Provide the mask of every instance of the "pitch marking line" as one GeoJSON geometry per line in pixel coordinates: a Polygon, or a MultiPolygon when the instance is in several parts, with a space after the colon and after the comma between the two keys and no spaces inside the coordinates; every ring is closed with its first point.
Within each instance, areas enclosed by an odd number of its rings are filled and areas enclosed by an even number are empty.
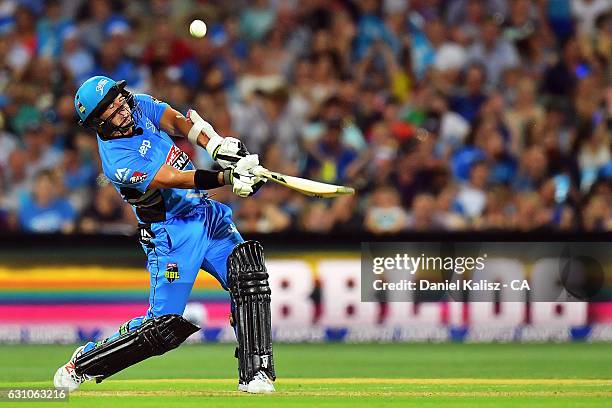
{"type": "MultiPolygon", "coordinates": [[[[503,378],[429,378],[278,378],[277,384],[317,385],[338,384],[354,385],[365,384],[398,385],[546,385],[589,386],[612,386],[612,379],[572,379],[564,378],[560,379],[544,378],[529,379],[503,378]]],[[[144,383],[175,384],[179,383],[208,384],[222,384],[237,385],[237,379],[222,379],[216,378],[212,379],[200,378],[179,378],[173,379],[167,378],[165,379],[137,379],[107,380],[102,384],[144,383]]],[[[48,385],[50,381],[26,381],[24,382],[0,382],[0,387],[4,387],[24,385],[48,385]]]]}
{"type": "MultiPolygon", "coordinates": [[[[499,391],[475,391],[471,392],[465,391],[454,392],[450,391],[356,391],[292,391],[288,392],[278,391],[271,395],[271,397],[293,397],[297,396],[310,397],[426,397],[543,397],[566,398],[612,398],[612,392],[580,392],[572,391],[568,392],[548,391],[499,391]]],[[[251,396],[243,392],[229,391],[77,391],[71,397],[243,397],[251,396]]]]}
{"type": "MultiPolygon", "coordinates": [[[[549,385],[612,385],[612,379],[508,379],[474,378],[476,379],[464,378],[432,379],[396,378],[279,378],[277,384],[382,384],[447,385],[549,385]]],[[[221,384],[230,383],[232,384],[237,383],[237,379],[194,379],[181,378],[177,379],[142,379],[108,380],[104,383],[135,383],[139,382],[156,383],[210,383],[221,384]]]]}

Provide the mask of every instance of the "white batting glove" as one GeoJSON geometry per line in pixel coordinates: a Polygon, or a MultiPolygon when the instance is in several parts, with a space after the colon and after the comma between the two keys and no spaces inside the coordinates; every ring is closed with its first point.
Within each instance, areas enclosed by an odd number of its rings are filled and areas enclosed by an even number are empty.
{"type": "Polygon", "coordinates": [[[224,170],[224,176],[225,184],[231,184],[234,193],[241,197],[247,197],[252,195],[266,182],[258,177],[252,174],[251,170],[257,166],[259,166],[259,160],[257,155],[253,154],[241,158],[235,163],[235,167],[224,170]]]}
{"type": "MultiPolygon", "coordinates": [[[[224,169],[236,166],[237,162],[249,154],[249,152],[241,141],[232,137],[225,137],[220,140],[214,140],[219,143],[217,147],[211,146],[210,150],[208,145],[207,148],[212,158],[224,169]]],[[[207,144],[211,145],[212,140],[207,144]]]]}

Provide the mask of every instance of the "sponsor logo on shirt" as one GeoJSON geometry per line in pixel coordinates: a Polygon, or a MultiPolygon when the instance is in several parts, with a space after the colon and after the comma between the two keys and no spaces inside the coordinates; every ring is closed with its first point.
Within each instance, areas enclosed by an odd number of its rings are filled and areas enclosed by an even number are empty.
{"type": "Polygon", "coordinates": [[[148,140],[143,140],[141,145],[139,149],[139,152],[143,158],[151,147],[151,142],[148,140]]]}
{"type": "Polygon", "coordinates": [[[114,175],[116,180],[123,183],[124,182],[125,182],[127,178],[131,171],[129,168],[120,168],[116,170],[115,175],[114,175]]]}
{"type": "Polygon", "coordinates": [[[147,173],[143,173],[138,171],[135,171],[129,181],[130,184],[136,184],[146,180],[146,179],[148,175],[147,173]]]}
{"type": "Polygon", "coordinates": [[[173,145],[167,155],[165,163],[179,170],[183,170],[189,163],[189,159],[188,155],[175,145],[173,145]]]}

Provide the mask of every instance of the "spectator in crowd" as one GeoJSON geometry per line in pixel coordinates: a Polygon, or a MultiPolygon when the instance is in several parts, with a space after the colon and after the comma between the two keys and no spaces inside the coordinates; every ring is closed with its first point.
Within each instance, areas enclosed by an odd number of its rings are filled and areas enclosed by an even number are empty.
{"type": "Polygon", "coordinates": [[[545,95],[564,98],[566,104],[572,103],[567,99],[572,96],[578,81],[582,77],[587,74],[587,67],[583,63],[578,43],[575,38],[570,38],[564,45],[561,57],[555,65],[549,67],[544,74],[542,85],[542,90],[545,95]]]}
{"type": "Polygon", "coordinates": [[[534,145],[524,153],[518,173],[514,180],[514,186],[517,191],[536,191],[545,181],[547,176],[548,160],[543,148],[538,145],[534,145]]]}
{"type": "Polygon", "coordinates": [[[612,160],[610,149],[610,134],[602,123],[595,126],[587,126],[586,132],[582,138],[582,142],[578,148],[578,154],[577,159],[581,175],[581,188],[586,191],[597,178],[599,170],[612,160]]]}
{"type": "Polygon", "coordinates": [[[64,150],[63,162],[56,167],[61,171],[63,179],[63,183],[66,189],[67,197],[75,209],[82,210],[87,204],[91,198],[89,192],[93,184],[97,174],[95,164],[91,159],[92,151],[78,145],[79,141],[77,138],[71,140],[64,150]]]}
{"type": "Polygon", "coordinates": [[[584,208],[583,213],[585,231],[610,231],[610,207],[604,198],[600,196],[594,196],[584,208]]]}
{"type": "Polygon", "coordinates": [[[98,189],[95,197],[92,201],[90,206],[84,211],[79,221],[78,229],[81,232],[90,234],[94,233],[115,234],[130,234],[135,232],[136,228],[134,215],[129,206],[122,201],[111,184],[106,184],[98,189]]]}
{"type": "Polygon", "coordinates": [[[366,211],[364,223],[366,230],[376,234],[400,232],[407,228],[409,220],[409,214],[404,210],[400,204],[400,199],[395,189],[389,186],[383,186],[375,190],[371,196],[366,211]]]}
{"type": "Polygon", "coordinates": [[[412,211],[409,215],[409,218],[407,226],[408,229],[416,231],[434,231],[443,229],[444,226],[438,213],[437,205],[434,195],[422,193],[416,196],[413,202],[412,211]]]}
{"type": "Polygon", "coordinates": [[[320,179],[327,182],[337,182],[341,183],[346,181],[350,170],[350,166],[357,157],[356,152],[352,149],[344,144],[342,137],[342,119],[337,117],[326,120],[325,129],[320,140],[307,155],[304,175],[307,177],[320,179]]]}
{"type": "Polygon", "coordinates": [[[506,69],[518,66],[520,62],[516,48],[513,43],[507,40],[501,36],[499,24],[493,19],[489,18],[482,23],[481,32],[481,37],[479,37],[468,51],[467,57],[469,61],[477,62],[486,67],[488,83],[497,84],[502,74],[506,69]]]}
{"type": "Polygon", "coordinates": [[[486,193],[486,203],[481,216],[475,219],[473,224],[475,229],[479,230],[500,231],[511,227],[511,218],[509,208],[510,206],[507,191],[502,187],[498,187],[492,189],[486,193]]]}
{"type": "Polygon", "coordinates": [[[312,202],[307,204],[301,215],[300,224],[302,229],[309,232],[322,233],[327,233],[331,231],[334,224],[334,217],[329,210],[327,206],[324,202],[312,202]]]}
{"type": "Polygon", "coordinates": [[[52,145],[54,133],[52,127],[48,124],[44,126],[38,123],[28,124],[23,134],[23,142],[26,149],[27,158],[26,167],[28,176],[32,177],[40,171],[53,168],[59,165],[62,161],[63,151],[52,145]]]}
{"type": "Polygon", "coordinates": [[[63,31],[62,38],[63,46],[62,44],[60,58],[62,65],[74,80],[74,85],[77,86],[89,77],[91,72],[93,72],[95,62],[92,53],[83,46],[77,27],[68,27],[63,31]]]}
{"type": "Polygon", "coordinates": [[[105,41],[105,33],[108,25],[115,21],[126,20],[120,15],[120,10],[114,9],[114,3],[110,0],[91,0],[81,4],[81,10],[79,10],[79,16],[80,18],[79,25],[81,29],[81,37],[87,47],[93,50],[100,50],[105,41]]]}
{"type": "Polygon", "coordinates": [[[245,200],[241,202],[236,215],[236,226],[246,233],[252,232],[259,233],[269,233],[282,231],[288,227],[290,221],[289,217],[276,206],[272,204],[263,205],[259,200],[245,200]]]}
{"type": "Polygon", "coordinates": [[[545,229],[547,225],[551,220],[551,215],[549,209],[543,207],[539,195],[534,192],[527,192],[516,197],[515,202],[516,212],[514,216],[514,229],[523,232],[545,229]]]}
{"type": "Polygon", "coordinates": [[[27,166],[27,161],[28,155],[26,150],[17,148],[12,151],[8,158],[7,166],[3,170],[4,179],[2,184],[3,188],[3,193],[1,205],[2,209],[8,214],[11,221],[11,229],[18,228],[15,215],[19,206],[20,198],[26,195],[33,190],[33,178],[28,175],[27,166]]]}
{"type": "Polygon", "coordinates": [[[185,39],[180,37],[175,34],[168,18],[164,17],[158,17],[152,24],[153,34],[150,38],[150,41],[143,51],[142,62],[150,66],[156,64],[163,64],[180,65],[192,56],[191,51],[185,39]]]}
{"type": "Polygon", "coordinates": [[[460,82],[466,86],[462,90],[460,86],[459,89],[450,99],[450,106],[452,111],[456,112],[469,122],[474,122],[477,117],[481,107],[487,98],[484,90],[484,86],[486,82],[486,72],[484,66],[476,64],[467,67],[464,76],[466,77],[460,82]]]}
{"type": "Polygon", "coordinates": [[[45,13],[43,17],[39,19],[36,25],[37,39],[37,51],[38,55],[49,56],[56,58],[59,56],[62,45],[64,31],[70,27],[72,23],[69,18],[62,16],[61,11],[61,4],[60,0],[47,0],[45,3],[45,13]]]}
{"type": "Polygon", "coordinates": [[[18,216],[20,227],[27,232],[49,233],[58,232],[69,233],[73,231],[76,218],[76,214],[69,201],[61,196],[62,191],[58,176],[49,170],[39,172],[35,177],[33,191],[22,198],[18,211],[18,216]]]}
{"type": "Polygon", "coordinates": [[[4,116],[0,116],[0,172],[4,172],[7,168],[10,156],[14,149],[17,148],[17,138],[13,135],[4,129],[5,124],[5,120],[4,116]]]}
{"type": "Polygon", "coordinates": [[[251,6],[245,8],[241,14],[240,25],[240,29],[241,35],[249,40],[254,41],[262,40],[264,36],[273,24],[275,15],[275,10],[270,6],[266,0],[254,0],[251,6]]]}
{"type": "Polygon", "coordinates": [[[487,203],[487,195],[486,190],[490,172],[489,166],[483,161],[478,161],[471,166],[469,181],[460,187],[457,197],[457,201],[463,214],[470,219],[475,219],[481,215],[484,210],[487,203]]]}
{"type": "Polygon", "coordinates": [[[138,69],[133,62],[126,58],[125,50],[120,47],[113,41],[105,41],[100,50],[97,63],[93,71],[93,75],[101,75],[116,78],[123,78],[135,89],[141,89],[143,80],[142,74],[138,69]]]}
{"type": "Polygon", "coordinates": [[[456,198],[458,190],[454,184],[448,184],[439,194],[437,197],[437,208],[439,212],[439,221],[442,229],[452,231],[457,231],[466,229],[467,225],[465,218],[461,216],[457,210],[457,205],[456,198]]]}
{"type": "Polygon", "coordinates": [[[29,56],[31,58],[37,54],[36,17],[33,9],[23,5],[17,7],[15,14],[15,39],[18,44],[25,49],[29,56]]]}

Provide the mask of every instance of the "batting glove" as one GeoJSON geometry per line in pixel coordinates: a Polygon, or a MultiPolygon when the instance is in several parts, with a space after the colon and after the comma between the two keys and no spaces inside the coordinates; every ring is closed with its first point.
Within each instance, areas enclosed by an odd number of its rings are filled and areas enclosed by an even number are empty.
{"type": "Polygon", "coordinates": [[[255,167],[259,165],[258,155],[252,154],[241,158],[235,163],[235,167],[231,167],[223,171],[225,184],[229,185],[231,184],[234,193],[241,197],[249,197],[256,193],[266,180],[252,174],[251,170],[255,167]]]}

